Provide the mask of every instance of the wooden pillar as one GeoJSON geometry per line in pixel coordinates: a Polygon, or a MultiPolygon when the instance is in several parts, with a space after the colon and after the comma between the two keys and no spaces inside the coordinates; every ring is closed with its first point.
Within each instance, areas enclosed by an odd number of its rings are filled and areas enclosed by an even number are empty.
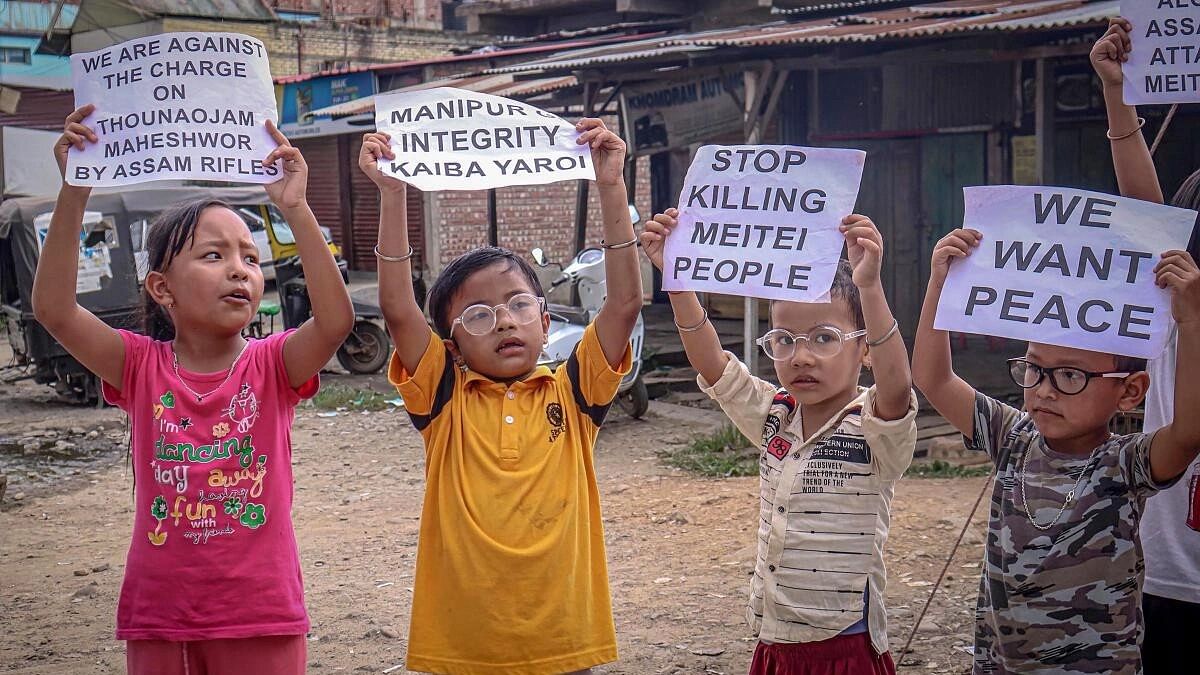
{"type": "Polygon", "coordinates": [[[1055,86],[1054,65],[1043,58],[1036,60],[1036,87],[1035,134],[1037,150],[1037,179],[1039,185],[1048,185],[1054,181],[1055,107],[1055,86]]]}
{"type": "MultiPolygon", "coordinates": [[[[744,124],[746,144],[758,144],[761,134],[758,111],[760,107],[762,93],[761,88],[766,86],[765,76],[769,74],[769,64],[762,74],[755,70],[744,70],[744,124]]],[[[755,341],[757,337],[759,321],[758,310],[758,299],[746,296],[744,300],[743,335],[743,361],[753,375],[758,375],[758,351],[755,341]]]]}
{"type": "MultiPolygon", "coordinates": [[[[586,246],[589,180],[578,180],[575,226],[575,246],[573,255],[577,255],[586,246]]],[[[590,81],[584,84],[583,99],[583,117],[589,117],[593,116],[593,107],[597,86],[590,81]]]]}
{"type": "Polygon", "coordinates": [[[498,246],[498,226],[497,203],[497,195],[496,188],[487,189],[487,195],[486,210],[488,223],[487,236],[487,241],[489,246],[498,246]]]}

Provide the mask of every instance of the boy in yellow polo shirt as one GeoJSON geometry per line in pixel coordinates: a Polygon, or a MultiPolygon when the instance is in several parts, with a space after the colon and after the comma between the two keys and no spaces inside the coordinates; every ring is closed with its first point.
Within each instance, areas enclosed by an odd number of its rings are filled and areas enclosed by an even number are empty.
{"type": "Polygon", "coordinates": [[[407,662],[408,670],[465,675],[551,675],[580,672],[617,658],[598,495],[592,452],[596,435],[631,359],[629,339],[643,303],[636,244],[622,172],[626,145],[596,118],[579,122],[580,144],[590,144],[600,198],[606,245],[607,300],[569,360],[555,371],[536,365],[550,327],[543,290],[531,267],[513,252],[493,247],[473,250],[447,265],[431,289],[428,304],[437,333],[431,332],[414,298],[410,274],[404,184],[377,172],[376,161],[393,157],[385,133],[366,134],[359,165],[381,188],[379,299],[396,347],[388,372],[425,444],[427,485],[421,520],[407,662]]]}

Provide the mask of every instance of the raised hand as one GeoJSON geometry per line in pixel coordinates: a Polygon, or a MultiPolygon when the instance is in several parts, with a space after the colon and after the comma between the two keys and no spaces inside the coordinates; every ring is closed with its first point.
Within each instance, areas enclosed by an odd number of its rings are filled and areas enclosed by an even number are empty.
{"type": "Polygon", "coordinates": [[[590,146],[593,165],[595,169],[597,184],[602,186],[622,184],[626,151],[626,144],[618,135],[607,129],[603,121],[597,118],[583,118],[576,124],[576,130],[581,132],[576,144],[590,146]]]}
{"type": "Polygon", "coordinates": [[[935,246],[932,253],[930,285],[936,282],[939,286],[944,282],[953,259],[965,257],[971,253],[980,243],[983,235],[976,230],[959,228],[953,231],[942,238],[935,246]]]}
{"type": "Polygon", "coordinates": [[[882,236],[871,219],[858,213],[845,217],[839,227],[845,238],[849,260],[853,273],[853,282],[859,289],[879,285],[883,250],[882,236]]]}
{"type": "Polygon", "coordinates": [[[1181,250],[1171,250],[1161,254],[1161,259],[1154,269],[1156,286],[1169,289],[1172,301],[1172,314],[1177,324],[1181,324],[1200,321],[1200,269],[1190,254],[1181,250]]]}
{"type": "Polygon", "coordinates": [[[78,108],[65,118],[63,133],[55,143],[53,151],[60,170],[60,176],[65,178],[65,174],[70,147],[74,147],[79,150],[84,150],[86,142],[95,143],[99,140],[90,127],[83,124],[83,120],[90,116],[95,109],[94,104],[88,104],[78,108]]]}
{"type": "Polygon", "coordinates": [[[1115,87],[1123,85],[1123,74],[1120,66],[1128,60],[1132,45],[1130,34],[1132,30],[1132,26],[1129,21],[1121,17],[1117,17],[1110,20],[1109,28],[1093,47],[1090,53],[1089,58],[1103,85],[1115,87]]]}
{"type": "Polygon", "coordinates": [[[277,161],[282,160],[283,173],[280,179],[264,186],[271,200],[281,209],[297,208],[306,205],[306,194],[308,167],[299,149],[291,145],[287,139],[269,118],[266,122],[267,131],[278,145],[263,161],[264,166],[274,165],[277,161]]]}
{"type": "Polygon", "coordinates": [[[666,239],[677,224],[678,210],[674,208],[669,208],[663,213],[659,213],[646,223],[640,237],[642,248],[653,265],[662,272],[663,266],[663,255],[666,239]]]}
{"type": "Polygon", "coordinates": [[[405,189],[406,185],[402,181],[379,170],[378,161],[382,159],[389,160],[395,160],[395,155],[390,146],[390,135],[382,132],[372,132],[364,135],[358,161],[359,168],[374,182],[381,191],[397,192],[405,189]]]}

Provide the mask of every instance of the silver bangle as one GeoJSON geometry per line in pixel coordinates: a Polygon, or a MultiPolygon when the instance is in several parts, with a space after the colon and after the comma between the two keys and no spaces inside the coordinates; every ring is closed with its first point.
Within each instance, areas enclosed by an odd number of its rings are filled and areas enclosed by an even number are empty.
{"type": "Polygon", "coordinates": [[[608,244],[601,240],[601,248],[608,250],[613,250],[625,248],[635,245],[639,239],[635,236],[634,238],[626,242],[615,244],[608,244]]]}
{"type": "Polygon", "coordinates": [[[380,250],[377,243],[374,248],[374,255],[380,260],[386,262],[402,262],[410,260],[414,255],[415,251],[410,244],[408,248],[408,251],[405,255],[397,257],[383,254],[380,250]]]}
{"type": "Polygon", "coordinates": [[[898,319],[894,319],[893,326],[881,337],[879,339],[872,341],[868,340],[867,345],[869,347],[877,347],[893,336],[898,330],[898,319]]]}
{"type": "Polygon", "coordinates": [[[1114,136],[1111,129],[1107,130],[1106,135],[1109,140],[1112,141],[1122,140],[1132,136],[1142,129],[1147,121],[1142,117],[1137,117],[1137,126],[1132,130],[1122,135],[1114,136]]]}
{"type": "Polygon", "coordinates": [[[703,316],[699,322],[692,326],[682,326],[676,321],[674,321],[675,325],[680,332],[688,333],[689,332],[695,332],[701,329],[708,321],[709,317],[706,308],[702,308],[703,316]]]}

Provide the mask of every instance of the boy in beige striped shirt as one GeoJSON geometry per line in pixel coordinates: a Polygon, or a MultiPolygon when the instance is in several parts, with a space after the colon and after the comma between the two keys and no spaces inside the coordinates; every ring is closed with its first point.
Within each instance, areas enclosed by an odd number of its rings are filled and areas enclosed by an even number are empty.
{"type": "MultiPolygon", "coordinates": [[[[780,386],[753,376],[736,357],[722,349],[718,336],[694,292],[670,293],[675,320],[690,363],[699,372],[699,383],[747,437],[760,443],[760,512],[756,563],[746,615],[759,640],[750,669],[751,675],[829,675],[833,673],[891,674],[896,671],[887,650],[883,550],[887,538],[894,485],[911,462],[916,438],[916,400],[911,388],[908,355],[880,283],[883,239],[871,219],[851,214],[842,223],[849,259],[838,266],[828,303],[772,302],[770,330],[756,342],[774,362],[780,386]],[[863,365],[872,369],[876,385],[862,389],[857,382],[863,365]]],[[[641,243],[653,263],[661,270],[664,242],[676,224],[677,210],[670,209],[647,224],[641,243]]]]}

